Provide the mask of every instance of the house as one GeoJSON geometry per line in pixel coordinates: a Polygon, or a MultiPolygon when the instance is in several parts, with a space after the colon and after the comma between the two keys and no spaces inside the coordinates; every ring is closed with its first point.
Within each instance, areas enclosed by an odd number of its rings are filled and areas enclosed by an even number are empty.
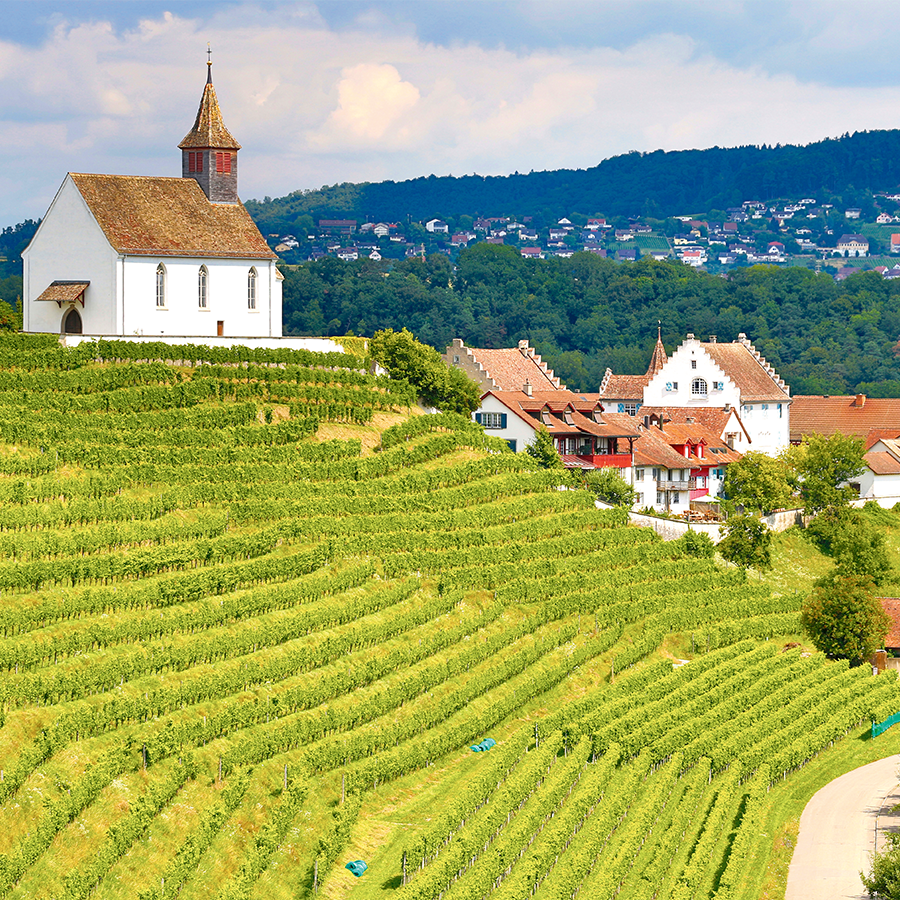
{"type": "Polygon", "coordinates": [[[727,465],[741,458],[742,454],[729,447],[713,431],[693,422],[675,424],[664,415],[645,417],[644,424],[638,426],[640,435],[634,447],[634,486],[639,495],[636,506],[676,512],[687,510],[691,501],[718,497],[722,491],[727,465]]]}
{"type": "Polygon", "coordinates": [[[624,479],[630,482],[634,443],[638,437],[636,425],[630,417],[604,413],[597,396],[581,395],[566,390],[537,391],[526,381],[517,391],[487,391],[482,397],[480,406],[472,417],[490,433],[505,440],[515,452],[522,452],[533,443],[538,430],[542,427],[547,429],[565,465],[569,468],[591,469],[609,467],[617,468],[624,479]]]}
{"type": "Polygon", "coordinates": [[[894,254],[896,253],[900,253],[900,233],[892,233],[890,236],[890,253],[894,254]]]}
{"type": "Polygon", "coordinates": [[[359,253],[357,247],[346,247],[344,248],[340,248],[337,252],[337,257],[344,261],[356,261],[359,257],[359,253]]]}
{"type": "Polygon", "coordinates": [[[840,237],[837,243],[837,254],[848,257],[863,257],[868,256],[869,248],[869,242],[863,235],[855,234],[848,234],[840,237]]]}
{"type": "Polygon", "coordinates": [[[615,240],[623,242],[632,240],[634,236],[633,230],[629,228],[630,229],[618,229],[614,231],[615,240]]]}
{"type": "Polygon", "coordinates": [[[194,125],[181,142],[181,178],[68,173],[24,254],[24,331],[128,337],[138,335],[174,337],[282,337],[281,275],[276,270],[277,255],[269,247],[238,198],[238,143],[225,126],[213,86],[211,63],[194,125]]]}
{"type": "Polygon", "coordinates": [[[694,267],[699,267],[703,265],[707,262],[707,255],[701,248],[685,248],[680,254],[681,259],[684,264],[694,267]]]}
{"type": "Polygon", "coordinates": [[[538,259],[543,258],[543,254],[540,247],[521,247],[520,253],[523,258],[538,259]]]}
{"type": "MultiPolygon", "coordinates": [[[[734,342],[720,344],[714,335],[705,343],[690,334],[671,356],[666,357],[659,338],[653,356],[645,383],[636,382],[629,391],[634,394],[641,387],[640,403],[643,407],[678,408],[694,411],[709,409],[737,410],[750,441],[749,449],[775,455],[789,444],[789,409],[792,401],[788,387],[742,332],[734,342]]],[[[604,403],[615,399],[610,394],[623,392],[613,388],[615,376],[608,370],[601,385],[600,396],[604,403]]]]}
{"type": "Polygon", "coordinates": [[[857,487],[860,499],[873,500],[883,507],[890,508],[900,500],[900,442],[896,439],[883,438],[876,441],[865,455],[866,468],[857,478],[853,484],[857,487]]]}
{"type": "Polygon", "coordinates": [[[845,210],[845,215],[846,219],[859,219],[861,215],[861,209],[857,208],[849,208],[845,210]]]}
{"type": "Polygon", "coordinates": [[[378,238],[389,237],[392,229],[397,227],[396,226],[392,226],[386,223],[381,223],[381,222],[374,225],[373,232],[378,238]]]}
{"type": "Polygon", "coordinates": [[[894,217],[887,213],[882,212],[877,216],[876,221],[877,224],[890,224],[894,221],[894,217]]]}
{"type": "Polygon", "coordinates": [[[635,262],[637,259],[637,249],[632,247],[633,248],[621,248],[616,251],[616,259],[622,261],[635,262]]]}
{"type": "Polygon", "coordinates": [[[750,435],[740,418],[736,409],[728,404],[720,407],[656,407],[646,406],[641,408],[639,415],[646,427],[662,423],[666,427],[670,422],[674,425],[697,426],[711,433],[728,448],[742,454],[750,449],[751,439],[750,435]]]}
{"type": "Polygon", "coordinates": [[[785,254],[785,245],[782,243],[777,241],[773,241],[768,243],[767,251],[770,256],[774,256],[783,257],[785,254]]]}
{"type": "Polygon", "coordinates": [[[443,359],[448,366],[461,368],[468,376],[480,384],[485,391],[519,391],[527,383],[537,392],[567,390],[553,372],[529,344],[527,340],[520,340],[516,348],[491,349],[466,347],[463,341],[458,338],[453,340],[443,355],[443,359]]]}
{"type": "Polygon", "coordinates": [[[594,231],[601,229],[602,227],[606,225],[606,220],[602,218],[589,218],[585,227],[589,230],[594,231]]]}
{"type": "Polygon", "coordinates": [[[426,230],[430,233],[449,233],[449,227],[447,223],[439,219],[432,219],[425,223],[426,230]]]}
{"type": "Polygon", "coordinates": [[[318,222],[319,234],[329,234],[347,236],[351,235],[356,231],[357,225],[356,220],[337,220],[323,219],[318,222]]]}

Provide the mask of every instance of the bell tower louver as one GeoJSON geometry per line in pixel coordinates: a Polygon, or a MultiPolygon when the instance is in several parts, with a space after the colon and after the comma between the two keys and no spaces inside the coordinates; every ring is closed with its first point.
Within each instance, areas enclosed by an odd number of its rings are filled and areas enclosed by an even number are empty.
{"type": "Polygon", "coordinates": [[[182,153],[182,176],[196,180],[212,203],[239,203],[237,185],[238,168],[237,158],[240,145],[225,127],[214,89],[211,70],[212,62],[208,61],[207,80],[193,127],[178,146],[182,153]]]}

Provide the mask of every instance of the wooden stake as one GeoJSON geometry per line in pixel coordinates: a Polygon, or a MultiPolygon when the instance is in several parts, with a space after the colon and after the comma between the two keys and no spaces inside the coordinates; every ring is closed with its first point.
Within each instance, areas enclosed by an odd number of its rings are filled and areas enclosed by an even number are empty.
{"type": "Polygon", "coordinates": [[[286,792],[288,788],[288,768],[287,764],[284,765],[283,784],[283,790],[286,792]]]}
{"type": "Polygon", "coordinates": [[[147,749],[146,744],[143,744],[142,751],[142,759],[143,769],[146,770],[147,768],[147,749]]]}
{"type": "Polygon", "coordinates": [[[342,785],[341,802],[342,806],[345,802],[346,790],[346,773],[342,773],[342,785]]]}
{"type": "Polygon", "coordinates": [[[218,762],[218,782],[221,783],[222,781],[223,759],[220,755],[218,762]]]}
{"type": "Polygon", "coordinates": [[[314,864],[314,881],[313,885],[314,893],[318,893],[318,858],[316,858],[314,864]]]}

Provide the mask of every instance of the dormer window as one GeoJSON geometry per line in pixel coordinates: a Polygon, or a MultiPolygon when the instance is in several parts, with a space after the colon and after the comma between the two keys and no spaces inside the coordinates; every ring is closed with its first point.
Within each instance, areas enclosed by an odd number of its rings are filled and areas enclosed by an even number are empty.
{"type": "Polygon", "coordinates": [[[216,171],[220,174],[231,174],[232,168],[232,154],[226,151],[216,151],[216,171]]]}
{"type": "Polygon", "coordinates": [[[188,151],[188,169],[189,173],[203,173],[203,154],[199,151],[188,151]]]}

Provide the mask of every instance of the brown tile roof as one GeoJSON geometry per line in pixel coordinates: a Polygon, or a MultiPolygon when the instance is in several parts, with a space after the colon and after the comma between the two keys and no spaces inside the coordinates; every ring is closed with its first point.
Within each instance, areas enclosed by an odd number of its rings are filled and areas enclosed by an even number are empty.
{"type": "Polygon", "coordinates": [[[669,469],[689,469],[694,467],[694,462],[676,451],[656,432],[649,430],[642,433],[634,446],[634,466],[657,466],[669,469]]]}
{"type": "Polygon", "coordinates": [[[543,422],[553,434],[573,434],[584,433],[602,437],[636,437],[638,433],[635,421],[631,416],[602,413],[600,422],[594,421],[593,414],[599,404],[597,400],[585,399],[573,392],[561,391],[534,392],[531,398],[522,391],[489,391],[484,396],[493,396],[527,421],[543,422]],[[572,423],[566,421],[567,410],[572,423]]]}
{"type": "Polygon", "coordinates": [[[866,398],[862,395],[852,396],[813,396],[795,396],[791,407],[790,418],[791,441],[797,442],[806,434],[817,434],[829,436],[835,433],[865,437],[873,430],[896,430],[900,434],[900,399],[888,399],[866,398]]]}
{"type": "Polygon", "coordinates": [[[643,392],[650,379],[650,375],[615,375],[608,368],[600,387],[599,395],[602,399],[611,400],[629,400],[641,402],[643,398],[643,392]]]}
{"type": "Polygon", "coordinates": [[[646,375],[651,376],[656,374],[661,370],[668,360],[664,346],[661,340],[661,329],[658,329],[658,337],[646,375]]]}
{"type": "Polygon", "coordinates": [[[253,259],[276,259],[243,205],[210,203],[199,184],[192,178],[98,175],[70,173],[72,179],[113,248],[118,252],[129,255],[207,257],[253,259]]]}
{"type": "Polygon", "coordinates": [[[893,598],[885,597],[879,599],[883,608],[887,614],[890,620],[890,625],[888,633],[885,637],[883,646],[887,649],[895,649],[900,648],[900,598],[893,598]]]}
{"type": "Polygon", "coordinates": [[[73,301],[79,299],[89,285],[90,281],[55,281],[36,298],[39,301],[55,301],[59,303],[64,302],[73,301]]]}
{"type": "MultiPolygon", "coordinates": [[[[665,420],[675,423],[688,424],[687,420],[691,418],[694,422],[721,436],[733,414],[740,423],[736,410],[726,410],[721,407],[654,407],[644,406],[640,408],[638,418],[645,416],[664,416],[665,420]]],[[[746,432],[742,423],[741,428],[746,432]]]]}
{"type": "Polygon", "coordinates": [[[900,462],[894,455],[887,451],[869,451],[865,456],[865,462],[875,475],[881,475],[900,474],[900,462]]]}
{"type": "Polygon", "coordinates": [[[194,125],[179,145],[179,149],[222,149],[239,150],[241,146],[230,133],[224,124],[209,71],[207,83],[204,90],[194,125]]]}
{"type": "Polygon", "coordinates": [[[867,433],[865,447],[866,451],[870,450],[873,445],[883,439],[894,440],[900,439],[900,427],[894,428],[887,428],[873,429],[867,433]]]}
{"type": "Polygon", "coordinates": [[[521,391],[526,381],[530,381],[535,391],[548,390],[560,390],[560,382],[541,360],[539,355],[524,354],[519,348],[505,349],[481,349],[469,348],[475,360],[482,365],[488,376],[494,380],[499,390],[506,391],[521,391]]]}
{"type": "Polygon", "coordinates": [[[790,401],[789,392],[777,375],[767,370],[765,363],[749,342],[739,341],[729,343],[701,343],[701,347],[717,364],[740,390],[742,402],[790,401]]]}

